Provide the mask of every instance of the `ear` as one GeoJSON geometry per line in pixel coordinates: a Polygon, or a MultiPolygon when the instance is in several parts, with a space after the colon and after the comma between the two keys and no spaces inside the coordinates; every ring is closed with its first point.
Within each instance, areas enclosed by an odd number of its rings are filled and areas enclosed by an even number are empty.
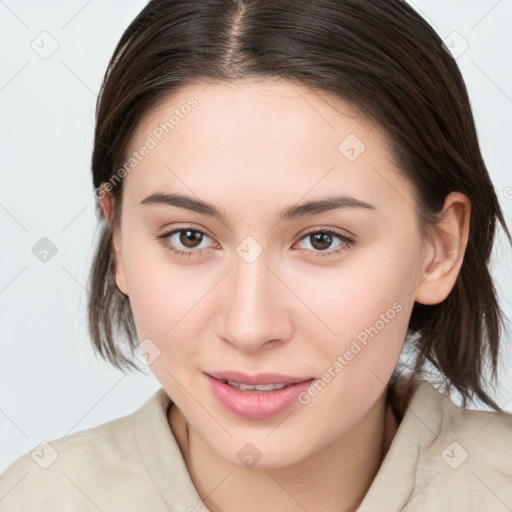
{"type": "MultiPolygon", "coordinates": [[[[126,278],[121,253],[121,238],[120,229],[114,228],[113,236],[114,254],[113,253],[114,260],[115,276],[116,284],[119,289],[124,295],[128,295],[128,291],[126,283],[126,278]]],[[[104,188],[104,184],[100,185],[99,198],[104,217],[112,228],[115,200],[110,192],[104,188]]]]}
{"type": "Polygon", "coordinates": [[[462,264],[469,234],[471,204],[469,198],[460,192],[452,192],[446,198],[439,225],[433,230],[426,245],[422,267],[422,272],[419,277],[416,289],[415,300],[420,303],[427,305],[437,304],[445,300],[454,286],[462,264]]]}

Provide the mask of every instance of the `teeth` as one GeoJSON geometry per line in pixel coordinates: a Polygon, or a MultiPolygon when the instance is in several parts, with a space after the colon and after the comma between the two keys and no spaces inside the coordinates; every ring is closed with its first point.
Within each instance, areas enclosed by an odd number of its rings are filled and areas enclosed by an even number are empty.
{"type": "Polygon", "coordinates": [[[255,385],[245,384],[230,380],[225,381],[230,385],[239,389],[243,391],[246,390],[269,391],[278,390],[288,386],[288,384],[281,383],[279,384],[255,385]]]}

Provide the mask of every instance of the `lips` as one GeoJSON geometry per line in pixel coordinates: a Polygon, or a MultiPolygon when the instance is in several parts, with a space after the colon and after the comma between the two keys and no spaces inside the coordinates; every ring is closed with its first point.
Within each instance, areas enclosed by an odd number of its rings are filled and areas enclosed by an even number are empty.
{"type": "Polygon", "coordinates": [[[212,393],[219,403],[229,412],[243,418],[251,420],[262,420],[270,418],[284,412],[298,403],[298,396],[307,390],[314,378],[308,378],[277,374],[260,374],[251,376],[240,372],[228,371],[230,372],[217,372],[205,373],[212,393]],[[269,386],[275,389],[250,389],[254,386],[269,386]],[[274,385],[284,384],[284,387],[274,385]]]}

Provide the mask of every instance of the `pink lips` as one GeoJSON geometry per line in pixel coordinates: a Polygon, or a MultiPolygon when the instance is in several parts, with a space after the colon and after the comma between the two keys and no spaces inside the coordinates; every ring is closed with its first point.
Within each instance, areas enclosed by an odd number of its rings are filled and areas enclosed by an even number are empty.
{"type": "Polygon", "coordinates": [[[300,393],[307,390],[314,378],[310,377],[298,377],[275,374],[262,374],[251,376],[238,372],[230,371],[228,372],[211,372],[206,374],[213,394],[222,405],[231,412],[247,419],[267,419],[284,411],[294,403],[300,393]],[[278,390],[266,391],[248,390],[242,391],[226,383],[226,379],[245,384],[257,385],[274,384],[287,384],[287,387],[278,390]]]}

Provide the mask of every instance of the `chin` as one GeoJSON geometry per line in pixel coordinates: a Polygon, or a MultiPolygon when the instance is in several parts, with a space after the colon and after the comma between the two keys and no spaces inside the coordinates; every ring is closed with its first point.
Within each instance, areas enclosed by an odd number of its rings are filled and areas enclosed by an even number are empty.
{"type": "Polygon", "coordinates": [[[296,464],[309,455],[309,451],[305,451],[304,443],[298,440],[285,444],[280,440],[274,443],[264,440],[260,441],[256,440],[252,441],[247,436],[244,441],[235,438],[229,446],[222,446],[217,452],[220,456],[229,462],[242,468],[267,469],[277,469],[282,468],[296,464]]]}

